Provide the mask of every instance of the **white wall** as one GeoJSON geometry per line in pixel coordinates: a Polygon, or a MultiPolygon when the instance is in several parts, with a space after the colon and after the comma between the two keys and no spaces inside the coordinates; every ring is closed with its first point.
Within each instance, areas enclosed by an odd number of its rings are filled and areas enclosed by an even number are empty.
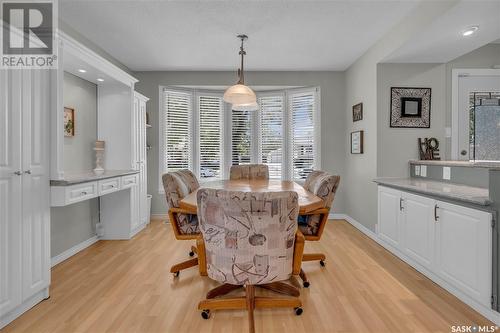
{"type": "MultiPolygon", "coordinates": [[[[345,115],[343,111],[345,90],[343,73],[335,72],[247,72],[246,77],[246,83],[250,85],[305,86],[320,86],[322,101],[321,109],[322,155],[322,168],[332,173],[340,174],[342,178],[339,192],[333,210],[337,212],[343,212],[344,202],[344,195],[349,185],[344,180],[344,155],[346,138],[344,124],[345,115]]],[[[159,96],[159,85],[189,85],[208,86],[212,85],[225,86],[234,83],[237,75],[233,72],[137,72],[133,74],[141,81],[136,84],[136,90],[150,98],[147,107],[153,128],[148,130],[148,141],[154,148],[148,152],[148,192],[153,195],[152,204],[152,214],[166,214],[166,208],[164,196],[159,194],[157,190],[158,178],[158,139],[159,130],[158,126],[159,96]]]]}

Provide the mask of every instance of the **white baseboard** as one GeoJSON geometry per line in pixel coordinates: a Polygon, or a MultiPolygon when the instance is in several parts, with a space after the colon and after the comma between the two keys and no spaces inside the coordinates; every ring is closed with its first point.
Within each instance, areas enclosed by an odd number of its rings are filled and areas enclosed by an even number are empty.
{"type": "Polygon", "coordinates": [[[410,266],[414,268],[422,274],[455,296],[461,301],[491,321],[500,326],[500,313],[479,303],[432,272],[407,256],[399,250],[388,244],[378,237],[376,233],[372,231],[348,215],[342,214],[331,214],[328,218],[337,219],[341,219],[345,220],[361,232],[376,242],[384,248],[396,256],[410,266]]]}
{"type": "Polygon", "coordinates": [[[56,256],[51,258],[51,268],[81,251],[86,248],[95,243],[99,240],[98,236],[97,235],[92,237],[87,240],[76,245],[60,254],[56,256]]]}
{"type": "Polygon", "coordinates": [[[151,219],[157,219],[164,220],[168,220],[168,214],[151,214],[151,219]]]}
{"type": "Polygon", "coordinates": [[[49,289],[48,287],[30,297],[17,307],[1,317],[0,318],[0,330],[2,329],[14,320],[33,307],[40,302],[49,297],[49,289]]]}

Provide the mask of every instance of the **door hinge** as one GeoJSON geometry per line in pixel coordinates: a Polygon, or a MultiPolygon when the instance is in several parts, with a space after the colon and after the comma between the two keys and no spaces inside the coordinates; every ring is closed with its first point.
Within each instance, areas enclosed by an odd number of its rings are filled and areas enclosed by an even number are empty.
{"type": "Polygon", "coordinates": [[[491,227],[494,228],[495,228],[496,223],[495,218],[496,217],[492,216],[491,223],[491,227]]]}
{"type": "Polygon", "coordinates": [[[496,309],[497,305],[497,297],[496,295],[492,295],[491,298],[491,307],[494,309],[496,309]]]}

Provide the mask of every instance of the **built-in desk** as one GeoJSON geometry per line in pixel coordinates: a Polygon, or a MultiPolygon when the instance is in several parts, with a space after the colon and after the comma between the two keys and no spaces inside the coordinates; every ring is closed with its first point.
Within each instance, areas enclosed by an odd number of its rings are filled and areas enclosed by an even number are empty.
{"type": "Polygon", "coordinates": [[[138,175],[139,171],[133,170],[106,170],[103,174],[97,175],[91,172],[67,174],[63,180],[51,180],[51,207],[57,207],[64,206],[83,201],[115,192],[133,187],[138,184],[138,175]]]}

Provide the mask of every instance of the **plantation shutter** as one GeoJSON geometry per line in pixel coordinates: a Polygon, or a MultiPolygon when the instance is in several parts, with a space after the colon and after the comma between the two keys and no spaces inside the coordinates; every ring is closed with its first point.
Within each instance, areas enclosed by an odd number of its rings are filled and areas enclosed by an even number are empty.
{"type": "Polygon", "coordinates": [[[316,90],[308,90],[306,91],[291,92],[288,97],[289,109],[289,116],[291,136],[291,175],[293,180],[304,180],[312,170],[317,167],[315,158],[319,153],[317,149],[315,130],[316,104],[316,90]]]}
{"type": "Polygon", "coordinates": [[[199,173],[201,180],[210,180],[221,179],[223,167],[223,116],[224,104],[221,96],[207,95],[201,94],[197,96],[198,100],[199,116],[199,143],[198,147],[199,155],[199,165],[200,169],[199,173]]]}
{"type": "Polygon", "coordinates": [[[192,134],[191,124],[192,106],[192,98],[190,93],[186,92],[171,90],[164,90],[164,97],[163,134],[163,156],[159,157],[163,160],[164,172],[169,172],[181,169],[191,169],[192,165],[191,140],[192,134]]]}
{"type": "Polygon", "coordinates": [[[252,142],[253,137],[252,132],[252,120],[254,111],[240,111],[232,110],[231,119],[231,153],[232,165],[244,164],[248,164],[252,162],[252,151],[253,147],[252,142]]]}
{"type": "Polygon", "coordinates": [[[260,144],[259,151],[261,162],[268,165],[269,169],[269,175],[271,179],[282,179],[282,168],[284,155],[283,140],[284,133],[283,128],[283,120],[284,98],[282,94],[280,95],[271,95],[259,97],[258,101],[260,108],[260,138],[259,142],[260,144]]]}

